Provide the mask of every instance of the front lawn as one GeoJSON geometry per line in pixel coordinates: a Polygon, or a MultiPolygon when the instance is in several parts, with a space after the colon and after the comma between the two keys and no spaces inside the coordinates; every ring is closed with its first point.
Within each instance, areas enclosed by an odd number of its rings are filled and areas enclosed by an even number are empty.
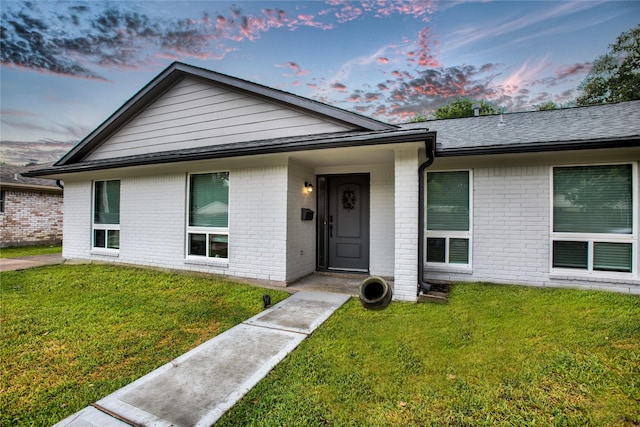
{"type": "Polygon", "coordinates": [[[352,299],[318,329],[219,421],[215,426],[282,426],[286,425],[387,426],[640,426],[640,297],[612,293],[475,284],[459,284],[454,287],[448,305],[392,303],[385,311],[367,311],[352,299]]]}
{"type": "Polygon", "coordinates": [[[62,245],[45,245],[43,246],[34,246],[12,247],[0,248],[0,258],[15,258],[27,256],[41,255],[56,254],[62,252],[62,245]]]}
{"type": "Polygon", "coordinates": [[[220,278],[161,272],[143,269],[98,265],[63,265],[19,271],[0,273],[0,426],[51,425],[118,389],[229,328],[260,312],[263,308],[262,295],[269,292],[273,305],[287,296],[286,292],[266,290],[230,282],[220,278]]]}
{"type": "MultiPolygon", "coordinates": [[[[476,284],[454,285],[448,305],[393,303],[384,311],[367,311],[354,298],[334,314],[218,422],[216,426],[256,425],[480,426],[506,425],[515,426],[636,426],[640,424],[640,297],[610,293],[476,284]]],[[[62,265],[0,274],[0,425],[51,425],[262,310],[262,295],[267,291],[214,278],[104,265],[62,265]]],[[[268,291],[274,304],[287,296],[284,292],[268,291]]]]}

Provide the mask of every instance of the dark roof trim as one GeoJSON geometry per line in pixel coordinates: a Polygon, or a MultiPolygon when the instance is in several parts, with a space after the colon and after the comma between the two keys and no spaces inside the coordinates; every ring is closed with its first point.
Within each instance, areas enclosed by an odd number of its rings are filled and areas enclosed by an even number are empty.
{"type": "Polygon", "coordinates": [[[511,154],[545,152],[566,151],[600,149],[619,148],[636,147],[640,146],[640,138],[635,138],[631,139],[627,138],[586,140],[554,142],[539,142],[505,146],[506,145],[496,146],[476,147],[454,148],[450,149],[440,146],[436,148],[436,157],[455,157],[487,155],[511,154]]]}
{"type": "Polygon", "coordinates": [[[398,126],[392,125],[332,106],[276,89],[234,77],[178,62],[174,62],[144,87],[58,161],[55,165],[65,165],[71,162],[79,161],[112,134],[128,122],[146,106],[169,89],[180,80],[185,77],[199,78],[234,90],[264,97],[270,100],[296,107],[313,113],[322,115],[334,120],[355,126],[365,130],[396,130],[398,126]]]}
{"type": "Polygon", "coordinates": [[[434,140],[436,132],[431,132],[426,129],[414,129],[410,130],[399,130],[384,132],[351,132],[347,134],[336,134],[255,141],[248,143],[219,145],[186,150],[176,150],[172,151],[138,155],[55,166],[49,168],[31,171],[26,176],[53,176],[65,173],[74,173],[146,165],[152,165],[201,160],[216,159],[238,157],[253,155],[272,154],[323,149],[353,147],[434,140]]]}
{"type": "Polygon", "coordinates": [[[25,190],[41,192],[45,192],[62,193],[63,189],[55,185],[46,185],[28,184],[5,182],[0,182],[0,188],[4,189],[25,190]]]}

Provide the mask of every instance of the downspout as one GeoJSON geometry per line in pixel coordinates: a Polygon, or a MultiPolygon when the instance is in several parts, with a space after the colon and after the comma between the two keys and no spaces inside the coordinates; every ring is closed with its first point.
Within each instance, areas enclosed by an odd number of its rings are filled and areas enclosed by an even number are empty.
{"type": "Polygon", "coordinates": [[[56,181],[56,187],[57,185],[60,189],[64,190],[64,186],[62,182],[62,180],[58,179],[56,181]]]}
{"type": "Polygon", "coordinates": [[[424,188],[425,183],[424,176],[424,171],[434,162],[435,156],[436,141],[435,137],[429,141],[425,141],[425,145],[427,160],[419,166],[418,172],[419,186],[419,226],[418,263],[418,280],[417,295],[419,295],[421,291],[427,293],[430,289],[431,285],[424,281],[424,242],[425,226],[424,222],[425,218],[424,211],[425,202],[424,197],[425,193],[424,188]]]}

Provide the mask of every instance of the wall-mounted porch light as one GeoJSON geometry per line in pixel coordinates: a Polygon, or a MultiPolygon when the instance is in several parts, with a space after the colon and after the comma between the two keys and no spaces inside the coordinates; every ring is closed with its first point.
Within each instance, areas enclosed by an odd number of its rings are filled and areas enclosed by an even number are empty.
{"type": "Polygon", "coordinates": [[[305,181],[304,185],[307,193],[312,193],[313,191],[313,186],[310,182],[306,181],[305,181]]]}

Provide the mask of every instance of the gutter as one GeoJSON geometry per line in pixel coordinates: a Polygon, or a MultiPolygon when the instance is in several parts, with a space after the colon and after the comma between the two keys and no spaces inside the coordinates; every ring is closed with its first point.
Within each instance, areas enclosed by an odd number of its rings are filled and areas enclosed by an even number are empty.
{"type": "Polygon", "coordinates": [[[10,188],[20,190],[27,190],[47,192],[60,192],[60,189],[55,186],[49,185],[28,184],[24,183],[6,182],[0,182],[0,187],[5,188],[10,188]]]}
{"type": "Polygon", "coordinates": [[[443,149],[439,151],[438,157],[453,157],[470,156],[489,155],[512,154],[534,153],[564,151],[569,151],[599,149],[624,148],[630,148],[640,146],[640,139],[637,135],[632,137],[610,138],[587,140],[552,142],[542,142],[511,145],[490,146],[480,147],[479,146],[459,148],[450,148],[442,147],[443,149]]]}
{"type": "Polygon", "coordinates": [[[431,285],[424,281],[424,236],[425,232],[424,215],[424,199],[425,195],[424,188],[425,183],[424,176],[424,172],[435,160],[436,141],[435,137],[430,141],[425,141],[425,147],[427,156],[427,160],[419,166],[418,172],[419,186],[419,214],[418,223],[419,229],[418,236],[419,240],[418,245],[418,261],[417,265],[418,271],[418,279],[417,296],[422,292],[426,293],[431,289],[431,285]]]}

